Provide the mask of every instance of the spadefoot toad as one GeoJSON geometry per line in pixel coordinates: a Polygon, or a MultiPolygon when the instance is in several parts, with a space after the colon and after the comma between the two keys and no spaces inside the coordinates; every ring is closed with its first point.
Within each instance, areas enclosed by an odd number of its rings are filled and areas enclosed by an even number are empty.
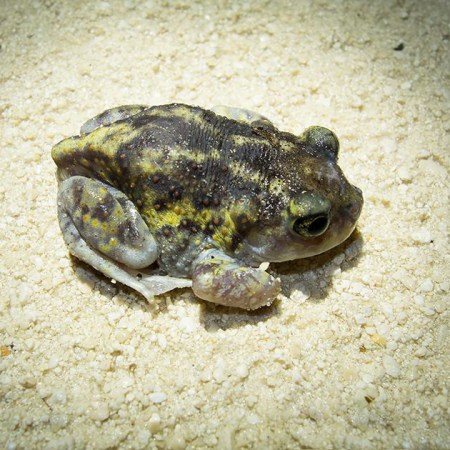
{"type": "Polygon", "coordinates": [[[159,106],[128,105],[108,110],[85,123],[79,135],[63,140],[52,148],[52,156],[57,166],[58,190],[58,217],[64,239],[71,253],[107,276],[135,289],[148,299],[178,287],[190,286],[198,297],[219,304],[248,309],[254,309],[271,303],[280,291],[280,281],[265,271],[268,262],[280,262],[319,254],[343,242],[353,232],[363,204],[362,191],[347,181],[337,163],[339,143],[335,134],[326,128],[315,126],[308,128],[299,136],[278,130],[267,118],[247,110],[220,106],[212,111],[182,104],[170,104],[159,106]]]}

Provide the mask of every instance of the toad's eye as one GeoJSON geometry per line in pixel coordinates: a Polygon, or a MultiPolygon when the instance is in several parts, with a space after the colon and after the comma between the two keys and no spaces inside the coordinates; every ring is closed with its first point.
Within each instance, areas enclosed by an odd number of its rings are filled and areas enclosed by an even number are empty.
{"type": "Polygon", "coordinates": [[[316,237],[321,235],[328,229],[329,223],[329,218],[328,214],[318,213],[319,214],[314,214],[304,217],[300,217],[294,220],[292,224],[292,230],[297,234],[303,237],[316,237]]]}

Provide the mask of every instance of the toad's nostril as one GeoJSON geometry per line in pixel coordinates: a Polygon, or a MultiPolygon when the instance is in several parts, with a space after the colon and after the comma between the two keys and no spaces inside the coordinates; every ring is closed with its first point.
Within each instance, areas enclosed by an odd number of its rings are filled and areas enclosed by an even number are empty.
{"type": "Polygon", "coordinates": [[[345,209],[348,215],[355,221],[357,220],[361,212],[362,206],[361,202],[353,201],[346,205],[345,209]]]}
{"type": "Polygon", "coordinates": [[[352,186],[356,192],[358,196],[362,199],[363,198],[362,191],[361,189],[354,185],[352,185],[352,186]]]}

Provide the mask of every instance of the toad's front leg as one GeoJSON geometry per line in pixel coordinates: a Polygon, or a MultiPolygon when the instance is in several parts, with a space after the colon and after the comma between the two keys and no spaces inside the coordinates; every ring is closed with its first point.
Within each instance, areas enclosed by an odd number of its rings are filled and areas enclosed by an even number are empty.
{"type": "Polygon", "coordinates": [[[280,291],[280,281],[261,269],[242,266],[238,261],[215,249],[203,251],[193,264],[192,287],[195,294],[199,297],[214,303],[251,310],[271,304],[280,291]]]}

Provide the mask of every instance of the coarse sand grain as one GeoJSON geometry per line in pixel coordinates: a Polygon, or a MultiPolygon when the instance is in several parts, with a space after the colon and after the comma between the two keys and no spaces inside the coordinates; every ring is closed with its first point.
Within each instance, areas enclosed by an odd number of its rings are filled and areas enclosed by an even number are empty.
{"type": "Polygon", "coordinates": [[[98,1],[4,0],[0,2],[0,207],[0,447],[6,449],[438,449],[450,449],[449,392],[449,256],[450,8],[447,0],[361,1],[151,1],[98,1]],[[283,281],[283,295],[272,307],[249,313],[208,305],[194,297],[190,289],[178,290],[149,302],[68,256],[57,222],[55,167],[49,149],[61,139],[77,133],[81,123],[105,109],[122,104],[161,104],[175,101],[207,107],[224,104],[260,111],[284,130],[299,133],[308,125],[319,124],[333,129],[341,140],[340,164],[349,179],[364,191],[365,204],[356,233],[345,243],[327,254],[303,261],[271,265],[270,270],[283,281]]]}

